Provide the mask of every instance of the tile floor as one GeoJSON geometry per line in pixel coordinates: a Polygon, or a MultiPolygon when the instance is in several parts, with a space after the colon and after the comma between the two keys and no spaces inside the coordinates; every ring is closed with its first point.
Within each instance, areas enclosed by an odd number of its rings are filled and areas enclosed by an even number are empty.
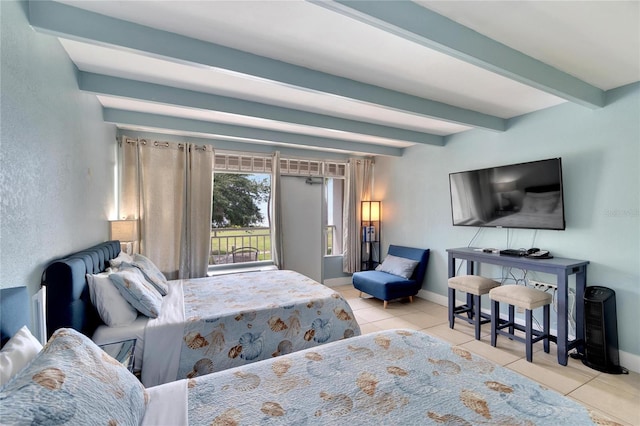
{"type": "MultiPolygon", "coordinates": [[[[360,325],[363,334],[385,329],[404,328],[422,331],[464,348],[472,352],[528,377],[577,401],[606,419],[624,425],[640,426],[640,374],[632,372],[627,375],[613,375],[599,372],[583,365],[581,361],[570,358],[567,367],[557,363],[555,345],[551,344],[550,354],[543,353],[541,341],[534,345],[533,363],[526,362],[524,344],[499,336],[496,349],[490,346],[489,324],[483,325],[481,340],[475,340],[473,327],[463,321],[456,321],[454,331],[448,327],[447,307],[414,297],[414,302],[402,301],[390,302],[387,309],[383,309],[382,301],[367,296],[359,297],[360,292],[349,285],[334,287],[348,300],[360,325]]],[[[600,424],[616,424],[604,422],[600,424]]]]}

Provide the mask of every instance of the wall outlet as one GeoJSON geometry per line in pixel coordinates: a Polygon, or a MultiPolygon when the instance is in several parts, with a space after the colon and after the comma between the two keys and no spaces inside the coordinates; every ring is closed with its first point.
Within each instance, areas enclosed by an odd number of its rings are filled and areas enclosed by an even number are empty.
{"type": "Polygon", "coordinates": [[[555,284],[547,283],[535,280],[528,280],[528,285],[536,289],[543,291],[551,290],[555,290],[557,289],[557,285],[555,284]]]}

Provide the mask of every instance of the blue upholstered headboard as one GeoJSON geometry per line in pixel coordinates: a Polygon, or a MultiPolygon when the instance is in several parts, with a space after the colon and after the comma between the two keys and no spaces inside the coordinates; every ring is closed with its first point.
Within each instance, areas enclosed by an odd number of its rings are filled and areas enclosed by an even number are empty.
{"type": "Polygon", "coordinates": [[[91,302],[86,276],[87,273],[95,274],[102,272],[109,266],[108,261],[116,257],[120,252],[120,241],[108,241],[53,261],[47,266],[43,274],[42,284],[47,287],[46,317],[48,337],[56,330],[63,327],[75,329],[90,337],[96,329],[102,322],[91,302]]]}
{"type": "Polygon", "coordinates": [[[1,347],[24,325],[29,326],[31,321],[30,316],[30,309],[29,296],[27,287],[16,287],[0,289],[0,331],[1,347]]]}

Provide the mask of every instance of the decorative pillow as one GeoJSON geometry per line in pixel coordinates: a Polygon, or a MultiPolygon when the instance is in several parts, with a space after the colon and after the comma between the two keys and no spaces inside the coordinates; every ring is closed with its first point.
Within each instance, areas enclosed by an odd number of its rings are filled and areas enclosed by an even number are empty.
{"type": "Polygon", "coordinates": [[[91,300],[103,322],[107,325],[113,327],[123,326],[131,324],[137,317],[137,310],[121,295],[119,291],[110,279],[108,273],[103,273],[94,275],[88,274],[86,276],[89,287],[91,300]]]}
{"type": "Polygon", "coordinates": [[[21,370],[42,350],[43,346],[31,333],[27,326],[23,326],[15,335],[10,338],[0,352],[0,387],[6,383],[21,370]]]}
{"type": "Polygon", "coordinates": [[[140,254],[134,254],[132,265],[140,269],[145,277],[157,290],[163,297],[168,294],[168,286],[166,277],[164,275],[151,260],[140,254]]]}
{"type": "Polygon", "coordinates": [[[395,275],[408,279],[411,277],[415,269],[419,262],[418,261],[396,256],[391,255],[387,255],[382,264],[377,267],[376,266],[376,270],[389,273],[395,275]]]}
{"type": "Polygon", "coordinates": [[[62,328],[56,331],[44,348],[33,361],[0,390],[0,401],[2,401],[2,424],[87,424],[138,425],[143,418],[148,398],[146,391],[138,379],[121,364],[103,351],[88,338],[74,330],[62,328]]]}
{"type": "Polygon", "coordinates": [[[133,261],[133,257],[126,253],[121,251],[116,258],[110,260],[109,262],[110,266],[117,268],[124,262],[125,263],[132,263],[133,261]]]}
{"type": "Polygon", "coordinates": [[[124,267],[117,272],[110,274],[109,277],[120,293],[130,304],[143,314],[151,318],[155,318],[159,315],[162,302],[162,297],[158,292],[144,277],[141,271],[135,267],[124,267]]]}

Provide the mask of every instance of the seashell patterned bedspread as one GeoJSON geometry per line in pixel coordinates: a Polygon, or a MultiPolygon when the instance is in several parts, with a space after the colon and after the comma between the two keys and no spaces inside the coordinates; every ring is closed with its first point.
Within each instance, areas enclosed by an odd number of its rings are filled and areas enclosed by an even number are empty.
{"type": "Polygon", "coordinates": [[[340,425],[423,424],[478,425],[590,425],[595,423],[583,406],[512,371],[423,333],[406,330],[389,330],[333,343],[293,354],[187,381],[189,425],[289,424],[294,425],[315,424],[340,425]]]}
{"type": "Polygon", "coordinates": [[[297,351],[333,341],[360,335],[360,329],[349,305],[339,293],[295,271],[278,270],[270,271],[234,274],[184,281],[183,289],[184,297],[185,323],[177,379],[190,378],[297,351]]]}

